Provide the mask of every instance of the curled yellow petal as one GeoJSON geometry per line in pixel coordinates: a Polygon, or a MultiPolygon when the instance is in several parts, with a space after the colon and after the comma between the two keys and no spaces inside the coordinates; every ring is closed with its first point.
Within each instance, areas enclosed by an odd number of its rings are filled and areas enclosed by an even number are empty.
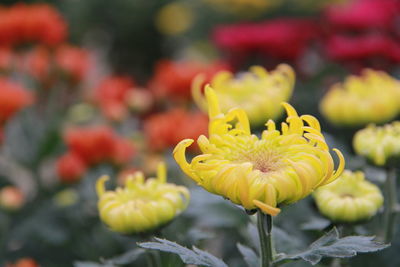
{"type": "Polygon", "coordinates": [[[96,183],[96,191],[98,196],[101,197],[105,192],[105,182],[109,180],[109,177],[105,175],[101,177],[100,177],[96,183]]]}
{"type": "Polygon", "coordinates": [[[275,216],[279,214],[281,210],[279,208],[275,208],[262,202],[257,200],[253,200],[254,205],[263,211],[263,213],[265,213],[271,215],[271,216],[275,216]]]}

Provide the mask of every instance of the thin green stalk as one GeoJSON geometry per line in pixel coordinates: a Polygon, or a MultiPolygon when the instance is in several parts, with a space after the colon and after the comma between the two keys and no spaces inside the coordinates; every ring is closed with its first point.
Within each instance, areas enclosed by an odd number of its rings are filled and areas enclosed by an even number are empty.
{"type": "Polygon", "coordinates": [[[384,238],[385,242],[391,242],[394,232],[395,222],[397,210],[397,200],[396,169],[393,167],[387,169],[387,174],[385,184],[386,196],[385,200],[386,204],[385,209],[385,226],[384,231],[385,229],[384,238]]]}
{"type": "Polygon", "coordinates": [[[162,266],[159,263],[158,255],[152,252],[153,251],[149,251],[145,253],[146,257],[146,259],[147,267],[157,267],[162,266]]]}
{"type": "Polygon", "coordinates": [[[273,251],[271,234],[272,230],[272,217],[269,215],[265,215],[262,211],[258,211],[257,214],[257,225],[260,242],[261,265],[261,267],[272,267],[273,265],[273,251]],[[266,230],[265,228],[266,225],[266,230]]]}

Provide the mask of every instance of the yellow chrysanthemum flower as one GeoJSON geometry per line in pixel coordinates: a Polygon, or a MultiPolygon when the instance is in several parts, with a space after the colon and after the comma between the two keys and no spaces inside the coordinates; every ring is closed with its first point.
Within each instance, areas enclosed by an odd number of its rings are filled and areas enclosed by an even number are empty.
{"type": "Polygon", "coordinates": [[[203,154],[194,157],[191,163],[187,163],[185,155],[186,148],[192,144],[194,140],[186,139],[180,142],[174,149],[174,157],[184,172],[208,191],[215,194],[221,195],[235,203],[241,205],[247,210],[260,209],[265,213],[276,216],[280,211],[278,204],[287,204],[295,202],[305,197],[318,187],[334,181],[341,173],[344,167],[344,159],[340,151],[334,149],[340,160],[339,168],[334,172],[334,164],[327,145],[321,132],[318,120],[312,116],[308,115],[298,116],[294,108],[287,103],[283,104],[288,114],[287,123],[283,123],[281,132],[276,129],[275,123],[270,119],[266,125],[267,129],[263,131],[261,139],[251,133],[248,118],[244,110],[238,108],[229,110],[227,114],[223,114],[220,109],[216,92],[208,86],[205,91],[209,108],[209,139],[203,135],[198,138],[197,142],[203,154]]]}
{"type": "Polygon", "coordinates": [[[400,121],[396,121],[386,125],[379,127],[374,125],[370,125],[366,128],[359,131],[355,134],[353,141],[353,146],[357,154],[364,156],[369,159],[375,164],[379,166],[384,166],[387,162],[387,160],[400,157],[400,121]]]}
{"type": "Polygon", "coordinates": [[[97,181],[96,187],[99,198],[98,205],[101,220],[114,231],[127,234],[146,232],[159,227],[167,223],[186,209],[190,199],[190,195],[188,189],[182,186],[166,183],[166,169],[164,164],[160,164],[158,168],[157,178],[150,178],[145,181],[142,173],[138,172],[134,176],[128,177],[124,188],[118,188],[114,191],[105,191],[105,183],[108,179],[107,175],[102,177],[97,181]]]}
{"type": "Polygon", "coordinates": [[[378,210],[383,204],[383,197],[379,188],[375,185],[365,180],[363,172],[359,171],[353,173],[346,169],[341,176],[335,181],[330,184],[317,189],[313,195],[320,212],[331,220],[338,222],[355,222],[368,219],[376,214],[378,210]]]}
{"type": "Polygon", "coordinates": [[[361,126],[370,123],[380,123],[391,120],[399,114],[400,107],[399,103],[400,93],[400,82],[381,71],[375,71],[366,69],[361,76],[351,76],[346,79],[343,84],[337,84],[332,87],[322,100],[320,107],[321,113],[333,124],[345,126],[361,126]]]}
{"type": "MultiPolygon", "coordinates": [[[[252,125],[259,125],[264,123],[269,119],[276,119],[282,115],[284,109],[280,103],[288,101],[292,95],[295,79],[295,74],[293,70],[289,65],[281,64],[273,71],[269,73],[262,67],[258,66],[254,66],[250,68],[249,72],[242,73],[236,79],[231,72],[226,71],[222,71],[216,74],[211,81],[211,85],[218,97],[222,111],[225,113],[231,108],[238,107],[244,109],[247,114],[252,125]]],[[[195,101],[200,108],[207,112],[207,102],[201,91],[201,86],[205,78],[200,75],[194,80],[192,88],[192,94],[195,101]]]]}

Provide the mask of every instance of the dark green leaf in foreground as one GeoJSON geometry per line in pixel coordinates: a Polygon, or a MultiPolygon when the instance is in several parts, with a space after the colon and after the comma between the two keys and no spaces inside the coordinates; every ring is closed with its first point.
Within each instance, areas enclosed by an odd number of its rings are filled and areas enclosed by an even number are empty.
{"type": "Polygon", "coordinates": [[[293,260],[302,259],[314,265],[318,263],[323,257],[334,257],[343,258],[355,256],[358,253],[375,252],[388,247],[389,245],[373,241],[374,237],[362,236],[347,236],[343,238],[339,238],[338,230],[334,227],[333,229],[311,244],[308,249],[302,252],[290,255],[280,254],[276,262],[288,260],[293,260]]]}
{"type": "Polygon", "coordinates": [[[256,254],[253,249],[250,248],[239,243],[237,243],[237,247],[240,252],[242,255],[248,267],[257,267],[260,265],[260,261],[258,256],[256,254]]]}
{"type": "Polygon", "coordinates": [[[137,248],[132,250],[131,250],[123,254],[110,259],[104,260],[103,258],[102,263],[91,262],[87,262],[79,261],[74,263],[74,267],[114,267],[116,266],[128,264],[133,262],[141,256],[145,251],[145,250],[137,248]]]}
{"type": "Polygon", "coordinates": [[[158,250],[165,252],[173,253],[179,255],[183,262],[187,264],[192,264],[211,267],[228,267],[223,261],[214,256],[207,252],[201,250],[195,247],[191,250],[176,243],[165,239],[155,238],[156,242],[149,242],[139,243],[138,245],[143,248],[149,249],[158,250]]]}

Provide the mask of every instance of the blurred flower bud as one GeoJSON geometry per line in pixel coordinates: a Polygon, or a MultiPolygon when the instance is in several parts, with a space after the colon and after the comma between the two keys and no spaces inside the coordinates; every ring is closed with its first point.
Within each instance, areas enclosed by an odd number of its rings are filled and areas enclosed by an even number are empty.
{"type": "Polygon", "coordinates": [[[91,120],[96,115],[95,113],[95,109],[92,105],[85,103],[80,103],[72,106],[68,111],[67,115],[67,119],[70,123],[75,124],[83,123],[91,120]]]}
{"type": "Polygon", "coordinates": [[[175,35],[183,33],[188,30],[191,26],[193,22],[193,16],[194,18],[193,12],[190,8],[183,4],[176,2],[172,2],[162,7],[156,16],[155,21],[156,26],[158,30],[162,33],[166,35],[175,35]]]}
{"type": "Polygon", "coordinates": [[[0,189],[0,207],[1,207],[7,210],[16,210],[20,208],[24,203],[25,201],[25,197],[21,190],[19,188],[12,186],[7,186],[0,189]]]}
{"type": "Polygon", "coordinates": [[[353,141],[353,145],[356,153],[367,158],[372,161],[375,165],[382,166],[387,164],[389,160],[393,159],[394,160],[400,156],[400,121],[396,121],[388,124],[381,126],[370,125],[366,128],[359,131],[355,134],[353,141]]]}
{"type": "Polygon", "coordinates": [[[132,110],[140,113],[145,112],[149,110],[153,104],[153,99],[152,95],[148,90],[142,89],[134,89],[136,90],[132,90],[127,93],[127,101],[128,105],[132,110]]]}
{"type": "Polygon", "coordinates": [[[62,207],[66,207],[74,205],[78,201],[79,197],[76,191],[72,189],[64,189],[56,194],[54,197],[54,201],[58,206],[62,207]]]}
{"type": "Polygon", "coordinates": [[[114,231],[121,233],[128,234],[141,233],[150,231],[160,227],[168,222],[185,210],[189,202],[190,197],[188,189],[182,186],[166,183],[166,170],[164,164],[160,164],[158,169],[157,178],[150,178],[145,181],[143,174],[139,172],[127,179],[124,188],[118,188],[114,191],[106,191],[104,183],[109,179],[106,175],[97,180],[96,188],[99,199],[98,206],[101,220],[114,231]]]}
{"type": "Polygon", "coordinates": [[[365,180],[364,173],[360,171],[354,172],[347,170],[345,170],[341,176],[335,181],[316,190],[313,196],[320,211],[320,212],[331,220],[337,222],[355,222],[365,220],[375,215],[383,203],[383,197],[379,188],[375,185],[365,180]]]}

